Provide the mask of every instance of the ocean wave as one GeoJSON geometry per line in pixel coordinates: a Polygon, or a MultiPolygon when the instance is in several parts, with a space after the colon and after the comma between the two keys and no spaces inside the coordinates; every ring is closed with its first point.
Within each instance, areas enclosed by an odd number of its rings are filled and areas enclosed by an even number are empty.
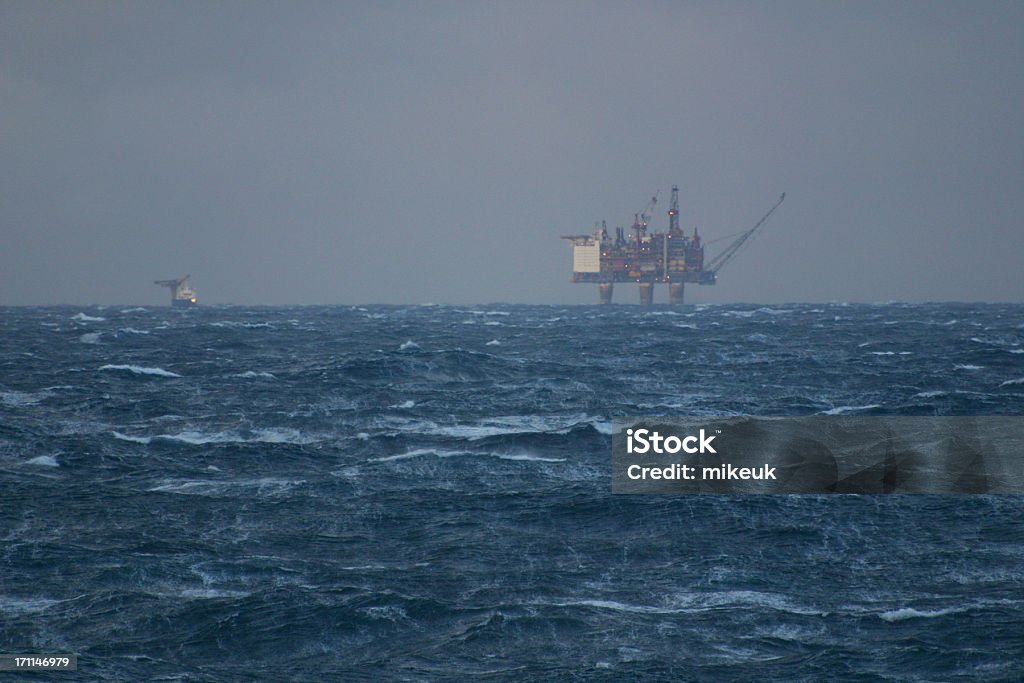
{"type": "Polygon", "coordinates": [[[52,395],[48,390],[33,392],[11,391],[0,392],[0,403],[9,407],[24,407],[36,405],[46,398],[52,395]]]}
{"type": "Polygon", "coordinates": [[[808,616],[824,616],[827,612],[805,607],[795,603],[788,597],[782,594],[756,591],[739,590],[735,591],[718,591],[702,593],[686,593],[674,595],[665,605],[636,605],[610,600],[594,599],[572,600],[545,604],[557,607],[586,607],[641,614],[670,614],[703,612],[725,608],[757,609],[766,609],[808,616]]]}
{"type": "Polygon", "coordinates": [[[428,448],[416,449],[399,454],[369,459],[370,462],[387,462],[407,459],[431,455],[444,458],[465,455],[475,455],[475,452],[467,451],[443,450],[428,448]]]}
{"type": "Polygon", "coordinates": [[[867,404],[869,405],[855,406],[839,406],[822,412],[819,414],[828,415],[840,415],[882,408],[881,404],[867,404]]]}
{"type": "Polygon", "coordinates": [[[407,340],[407,341],[400,345],[398,348],[399,351],[406,351],[418,349],[421,347],[411,340],[407,340]]]}
{"type": "Polygon", "coordinates": [[[961,370],[974,371],[984,369],[984,366],[982,366],[971,364],[955,364],[953,367],[954,370],[961,370]]]}
{"type": "Polygon", "coordinates": [[[293,488],[306,484],[305,480],[294,480],[270,477],[258,478],[260,479],[218,481],[214,480],[170,480],[146,490],[150,492],[158,492],[205,496],[217,496],[245,491],[253,492],[257,495],[275,495],[287,492],[293,488]]]}
{"type": "Polygon", "coordinates": [[[118,329],[118,333],[132,334],[137,335],[147,335],[151,333],[146,330],[141,330],[134,328],[128,327],[118,329]]]}
{"type": "Polygon", "coordinates": [[[176,434],[162,434],[150,436],[139,436],[127,435],[118,431],[110,432],[114,437],[120,440],[147,445],[159,440],[185,443],[191,445],[198,445],[232,443],[259,443],[305,445],[318,440],[303,434],[297,430],[288,428],[265,428],[253,430],[249,432],[227,431],[212,433],[207,433],[196,431],[186,431],[176,434]]]}
{"type": "Polygon", "coordinates": [[[51,455],[41,455],[26,461],[26,465],[32,465],[50,467],[61,467],[55,456],[51,455]]]}
{"type": "Polygon", "coordinates": [[[141,375],[147,375],[176,378],[180,378],[182,375],[162,369],[158,367],[147,367],[123,364],[108,364],[99,368],[100,371],[109,370],[127,371],[141,375]]]}
{"type": "Polygon", "coordinates": [[[494,453],[489,455],[503,460],[516,461],[541,462],[554,463],[566,462],[566,458],[560,458],[546,457],[528,454],[508,454],[494,453]]]}
{"type": "Polygon", "coordinates": [[[81,312],[71,317],[71,319],[81,322],[101,322],[107,319],[103,317],[94,316],[90,316],[81,312]]]}
{"type": "Polygon", "coordinates": [[[252,593],[243,591],[208,588],[184,588],[174,594],[170,597],[181,597],[186,599],[197,600],[222,599],[234,599],[248,597],[252,593]]]}
{"type": "Polygon", "coordinates": [[[152,441],[151,437],[138,437],[129,435],[116,431],[112,431],[111,434],[117,439],[129,442],[143,444],[148,444],[152,441]]]}
{"type": "Polygon", "coordinates": [[[35,598],[27,598],[21,597],[0,595],[0,613],[17,614],[32,614],[42,612],[61,601],[52,599],[39,597],[35,598]]]}
{"type": "Polygon", "coordinates": [[[674,608],[639,605],[633,605],[616,601],[595,599],[585,599],[573,601],[542,603],[528,603],[532,606],[571,607],[585,607],[639,614],[670,614],[679,613],[686,610],[674,608]]]}
{"type": "Polygon", "coordinates": [[[475,441],[492,437],[531,434],[567,434],[581,426],[588,426],[604,434],[611,434],[611,424],[606,420],[583,415],[564,417],[522,415],[498,417],[482,420],[475,424],[442,425],[431,421],[418,421],[404,426],[403,431],[432,436],[442,436],[475,441]]]}
{"type": "Polygon", "coordinates": [[[443,458],[470,456],[491,457],[503,460],[554,463],[566,462],[564,458],[557,458],[538,456],[530,454],[519,454],[495,453],[460,450],[449,450],[430,448],[422,448],[395,455],[373,458],[369,462],[387,462],[427,456],[432,456],[443,458]]]}
{"type": "Polygon", "coordinates": [[[1019,378],[1003,381],[999,386],[1001,387],[1019,385],[1024,385],[1024,377],[1019,378]]]}
{"type": "Polygon", "coordinates": [[[273,325],[268,322],[260,322],[256,323],[233,321],[216,321],[209,324],[214,327],[227,328],[250,329],[273,329],[273,325]]]}
{"type": "Polygon", "coordinates": [[[252,370],[244,372],[235,374],[234,376],[242,378],[276,379],[276,376],[271,373],[263,371],[250,371],[252,370]]]}
{"type": "Polygon", "coordinates": [[[932,610],[921,610],[913,608],[904,608],[882,612],[878,616],[883,620],[891,623],[910,619],[929,618],[934,618],[944,616],[951,614],[959,614],[967,611],[966,607],[932,610]]]}
{"type": "Polygon", "coordinates": [[[85,333],[80,336],[79,341],[85,344],[95,344],[99,343],[99,340],[103,333],[101,332],[93,332],[89,333],[85,333]]]}
{"type": "Polygon", "coordinates": [[[921,392],[914,394],[913,398],[933,398],[948,395],[947,391],[938,390],[929,391],[921,392]]]}

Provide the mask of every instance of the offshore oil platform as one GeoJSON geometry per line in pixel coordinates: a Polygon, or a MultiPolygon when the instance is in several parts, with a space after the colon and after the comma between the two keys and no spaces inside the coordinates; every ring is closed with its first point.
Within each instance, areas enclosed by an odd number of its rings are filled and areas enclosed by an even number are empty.
{"type": "Polygon", "coordinates": [[[683,304],[685,284],[715,285],[720,269],[733,258],[785,199],[784,192],[773,207],[751,228],[743,232],[710,261],[705,262],[705,245],[695,227],[692,235],[687,235],[679,226],[678,186],[672,186],[668,232],[647,232],[648,226],[660,192],[655,194],[645,208],[636,215],[629,237],[621,226],[617,228],[613,239],[603,221],[592,234],[561,236],[573,244],[573,282],[598,283],[601,303],[611,304],[614,283],[637,282],[641,305],[653,304],[654,283],[668,283],[670,304],[683,304]]]}
{"type": "Polygon", "coordinates": [[[171,289],[171,305],[174,307],[186,307],[196,305],[198,301],[195,290],[191,287],[190,280],[190,273],[181,278],[154,281],[154,284],[171,289]]]}

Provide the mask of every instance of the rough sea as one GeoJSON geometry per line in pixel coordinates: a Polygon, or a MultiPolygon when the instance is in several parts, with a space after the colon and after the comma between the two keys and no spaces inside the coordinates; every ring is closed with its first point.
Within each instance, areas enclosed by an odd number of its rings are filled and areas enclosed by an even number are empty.
{"type": "Polygon", "coordinates": [[[154,681],[1024,681],[1024,497],[985,495],[611,495],[611,417],[649,415],[1024,415],[1024,304],[880,305],[517,306],[197,307],[0,308],[0,653],[77,654],[77,672],[21,674],[11,680],[154,681]]]}

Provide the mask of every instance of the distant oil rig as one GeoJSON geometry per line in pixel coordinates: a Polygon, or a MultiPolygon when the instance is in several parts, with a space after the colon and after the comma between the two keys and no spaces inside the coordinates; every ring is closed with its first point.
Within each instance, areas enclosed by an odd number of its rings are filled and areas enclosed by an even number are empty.
{"type": "Polygon", "coordinates": [[[162,280],[154,281],[154,284],[171,289],[171,305],[175,307],[186,307],[196,305],[198,301],[195,290],[191,287],[190,280],[190,273],[185,276],[177,279],[162,280]]]}
{"type": "Polygon", "coordinates": [[[573,244],[573,282],[598,283],[601,303],[611,304],[614,284],[618,282],[638,282],[641,305],[653,304],[654,283],[668,283],[670,304],[683,304],[685,283],[716,285],[718,271],[728,263],[786,198],[784,192],[773,207],[751,228],[742,233],[719,254],[705,264],[704,245],[696,228],[689,236],[679,226],[678,186],[672,186],[668,233],[646,231],[658,196],[657,192],[641,213],[636,213],[631,235],[627,238],[624,227],[617,227],[614,239],[610,236],[604,222],[590,235],[561,236],[573,244]]]}

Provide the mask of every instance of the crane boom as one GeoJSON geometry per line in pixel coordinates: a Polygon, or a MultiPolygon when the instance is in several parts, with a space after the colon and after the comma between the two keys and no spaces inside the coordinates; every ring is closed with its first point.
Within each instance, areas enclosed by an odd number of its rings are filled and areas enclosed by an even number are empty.
{"type": "Polygon", "coordinates": [[[162,280],[155,280],[154,284],[170,289],[172,306],[190,306],[197,303],[196,291],[191,287],[189,280],[191,275],[187,275],[181,278],[162,280]]]}
{"type": "Polygon", "coordinates": [[[164,287],[175,289],[187,281],[190,277],[190,275],[187,275],[181,278],[165,280],[160,280],[154,281],[154,284],[164,287]]]}
{"type": "Polygon", "coordinates": [[[706,266],[706,270],[716,274],[727,262],[731,260],[740,249],[766,221],[784,200],[786,195],[783,192],[779,199],[771,209],[750,229],[745,232],[741,235],[706,266]]]}
{"type": "Polygon", "coordinates": [[[653,210],[658,200],[660,193],[660,189],[658,189],[644,208],[638,215],[638,221],[643,228],[646,228],[651,219],[653,210]]]}

